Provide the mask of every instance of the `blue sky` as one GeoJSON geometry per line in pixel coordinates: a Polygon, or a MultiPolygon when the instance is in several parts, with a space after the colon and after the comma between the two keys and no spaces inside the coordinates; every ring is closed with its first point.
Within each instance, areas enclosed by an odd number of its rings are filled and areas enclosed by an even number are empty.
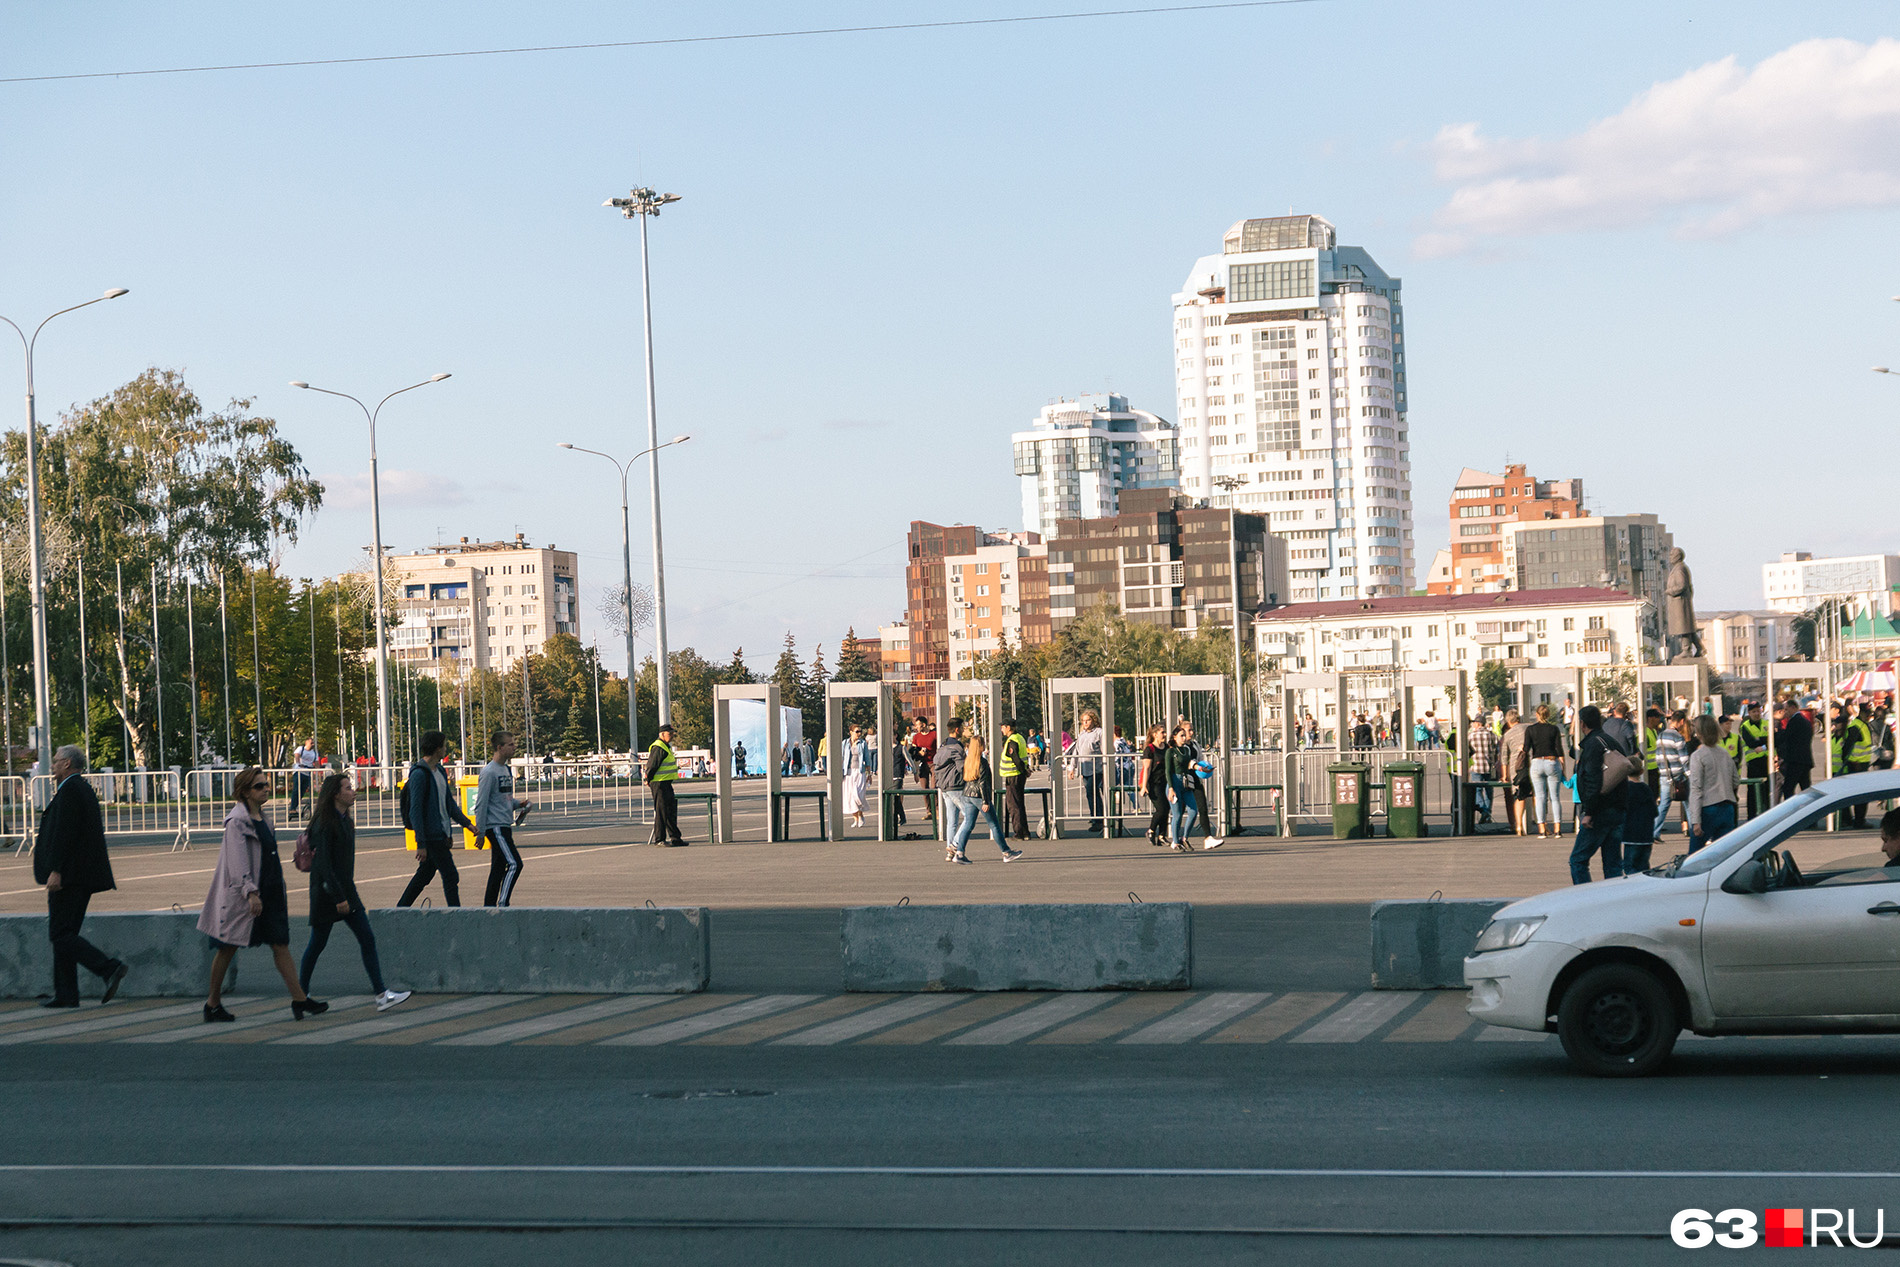
{"type": "MultiPolygon", "coordinates": [[[[1660,513],[1689,554],[1704,607],[1760,604],[1759,565],[1786,549],[1891,550],[1900,383],[1866,371],[1900,359],[1900,79],[1890,3],[1410,4],[1325,0],[1288,7],[598,51],[1,86],[0,312],[22,321],[117,285],[134,293],[49,326],[38,363],[43,416],[103,393],[150,364],[179,368],[209,401],[245,396],[280,422],[332,493],[284,564],[296,576],[350,567],[368,538],[365,431],[346,403],[287,388],[291,378],[375,396],[444,369],[455,378],[396,400],[383,415],[384,537],[395,548],[519,532],[581,551],[590,635],[598,586],[618,579],[617,491],[605,463],[556,450],[557,440],[627,453],[644,446],[636,228],[599,204],[641,182],[685,195],[652,226],[661,433],[696,436],[664,463],[671,642],[766,664],[789,629],[808,650],[902,613],[901,541],[911,518],[1020,527],[1007,438],[1051,398],[1109,387],[1172,417],[1169,296],[1233,220],[1294,210],[1321,213],[1405,282],[1419,568],[1445,538],[1443,504],[1458,468],[1523,460],[1544,477],[1582,476],[1593,509],[1660,513]]],[[[949,0],[942,4],[456,5],[1,5],[0,76],[710,34],[1059,11],[1061,6],[949,0]]],[[[18,396],[19,363],[0,349],[0,396],[18,396]]]]}

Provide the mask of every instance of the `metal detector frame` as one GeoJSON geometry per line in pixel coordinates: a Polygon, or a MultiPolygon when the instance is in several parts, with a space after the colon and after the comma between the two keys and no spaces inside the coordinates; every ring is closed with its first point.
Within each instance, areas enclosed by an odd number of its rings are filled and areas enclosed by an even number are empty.
{"type": "Polygon", "coordinates": [[[1561,686],[1566,689],[1573,702],[1569,736],[1573,749],[1581,739],[1579,715],[1587,700],[1584,693],[1585,668],[1569,668],[1522,669],[1518,671],[1518,679],[1515,691],[1517,709],[1522,723],[1528,724],[1534,715],[1534,706],[1529,699],[1529,687],[1561,686]]]}
{"type": "Polygon", "coordinates": [[[1467,671],[1461,669],[1447,670],[1404,670],[1400,679],[1405,744],[1400,745],[1403,750],[1417,752],[1416,746],[1410,743],[1414,723],[1415,705],[1413,692],[1420,687],[1451,687],[1455,693],[1451,713],[1455,735],[1451,773],[1454,785],[1452,800],[1452,836],[1468,835],[1470,824],[1466,821],[1463,783],[1469,764],[1471,722],[1467,716],[1471,701],[1467,671]]]}
{"type": "MultiPolygon", "coordinates": [[[[1044,685],[1044,725],[1060,735],[1061,715],[1058,702],[1062,697],[1093,695],[1099,696],[1105,749],[1098,763],[1098,804],[1103,808],[1101,836],[1104,840],[1111,837],[1114,825],[1113,817],[1109,813],[1109,777],[1113,767],[1112,732],[1114,713],[1114,679],[1107,677],[1047,678],[1044,685]]],[[[1071,781],[1061,775],[1055,767],[1066,755],[1056,751],[1049,760],[1052,809],[1050,827],[1052,840],[1060,838],[1066,811],[1066,786],[1071,781]]]]}
{"type": "Polygon", "coordinates": [[[1166,678],[1166,694],[1170,727],[1174,717],[1182,716],[1184,711],[1177,706],[1178,696],[1190,693],[1211,693],[1215,695],[1218,727],[1215,767],[1217,788],[1209,790],[1204,799],[1203,810],[1211,807],[1222,836],[1233,829],[1231,823],[1224,821],[1224,809],[1227,803],[1226,790],[1231,780],[1232,744],[1229,739],[1229,725],[1233,702],[1231,679],[1225,674],[1168,674],[1166,678]]]}
{"type": "MultiPolygon", "coordinates": [[[[968,698],[987,703],[988,723],[983,737],[995,780],[1000,784],[999,766],[1001,749],[1000,716],[1002,682],[998,680],[959,679],[936,682],[934,717],[939,746],[945,732],[944,728],[951,715],[954,700],[968,698]]],[[[948,841],[949,815],[940,810],[937,816],[940,840],[948,841]]]]}
{"type": "Polygon", "coordinates": [[[844,762],[837,756],[848,737],[844,719],[844,700],[870,698],[876,701],[874,722],[882,751],[873,750],[872,756],[876,771],[874,802],[877,809],[878,839],[884,842],[884,794],[890,787],[890,749],[895,740],[891,737],[895,714],[894,705],[896,686],[885,682],[833,682],[826,683],[825,709],[826,735],[838,737],[831,747],[833,755],[827,762],[829,838],[835,842],[843,838],[844,820],[842,793],[844,762]]]}
{"type": "MultiPolygon", "coordinates": [[[[1821,716],[1824,760],[1828,777],[1832,777],[1832,700],[1834,692],[1834,664],[1828,661],[1776,662],[1767,665],[1764,716],[1768,726],[1768,757],[1769,805],[1775,805],[1781,802],[1778,752],[1776,748],[1773,709],[1779,683],[1814,681],[1820,683],[1821,716]]],[[[1829,815],[1827,830],[1834,830],[1835,816],[1829,815]]]]}
{"type": "Polygon", "coordinates": [[[783,745],[779,687],[773,683],[748,685],[714,685],[714,716],[715,778],[717,797],[716,819],[720,844],[732,842],[732,729],[730,719],[730,703],[735,700],[762,700],[767,708],[767,739],[770,751],[766,763],[766,810],[768,843],[777,841],[776,795],[781,787],[779,760],[783,745]]]}

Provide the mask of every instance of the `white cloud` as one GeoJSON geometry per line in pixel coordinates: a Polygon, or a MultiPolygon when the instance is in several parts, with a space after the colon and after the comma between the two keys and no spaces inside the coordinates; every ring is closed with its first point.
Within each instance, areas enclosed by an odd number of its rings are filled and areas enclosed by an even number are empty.
{"type": "MultiPolygon", "coordinates": [[[[379,475],[380,495],[384,510],[405,507],[462,505],[470,500],[459,481],[429,473],[406,470],[384,470],[379,475]]],[[[368,509],[370,503],[370,479],[365,472],[324,478],[326,508],[348,510],[368,509]]]]}
{"type": "Polygon", "coordinates": [[[1666,219],[1681,237],[1712,237],[1785,216],[1900,205],[1900,40],[1815,39],[1794,45],[1747,70],[1732,55],[1641,92],[1625,109],[1569,137],[1493,140],[1472,123],[1444,126],[1433,143],[1435,174],[1457,187],[1414,246],[1424,256],[1466,251],[1488,238],[1623,228],[1666,219]]]}

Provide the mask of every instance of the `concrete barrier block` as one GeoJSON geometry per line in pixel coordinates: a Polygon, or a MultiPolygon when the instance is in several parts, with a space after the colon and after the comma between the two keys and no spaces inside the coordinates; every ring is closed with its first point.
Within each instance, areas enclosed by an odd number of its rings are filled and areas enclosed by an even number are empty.
{"type": "Polygon", "coordinates": [[[849,991],[1157,990],[1190,988],[1192,972],[1191,907],[1185,903],[890,906],[848,908],[842,912],[843,987],[849,991]]]}
{"type": "Polygon", "coordinates": [[[1402,900],[1373,902],[1371,910],[1372,988],[1410,990],[1464,987],[1463,963],[1481,931],[1497,910],[1517,899],[1478,899],[1470,900],[1402,900]]]}
{"type": "MultiPolygon", "coordinates": [[[[387,985],[430,992],[507,993],[688,993],[706,990],[710,975],[710,917],[706,908],[385,908],[369,912],[387,985]]],[[[82,932],[106,954],[125,961],[131,969],[121,992],[126,997],[198,997],[206,992],[213,949],[197,928],[198,911],[88,915],[82,932]]],[[[52,990],[51,952],[45,916],[0,916],[0,997],[29,998],[52,990]]],[[[317,997],[368,988],[355,939],[345,926],[335,926],[310,988],[317,997]]],[[[273,994],[283,989],[265,948],[239,952],[225,990],[273,994]]],[[[299,960],[309,937],[306,918],[292,916],[290,947],[299,960]]],[[[97,997],[100,980],[81,970],[81,998],[97,997]]]]}

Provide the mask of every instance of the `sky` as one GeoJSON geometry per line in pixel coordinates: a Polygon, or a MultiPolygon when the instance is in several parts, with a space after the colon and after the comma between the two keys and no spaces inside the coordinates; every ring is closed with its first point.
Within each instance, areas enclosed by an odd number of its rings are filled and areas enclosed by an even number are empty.
{"type": "MultiPolygon", "coordinates": [[[[208,404],[241,397],[278,422],[329,492],[281,563],[295,577],[355,567],[369,541],[367,426],[353,405],[286,386],[293,379],[374,399],[442,371],[454,377],[390,402],[378,427],[387,547],[516,534],[580,553],[583,635],[623,662],[599,594],[619,580],[618,479],[605,461],[557,449],[561,440],[626,456],[646,447],[637,227],[601,203],[642,183],[683,197],[650,224],[659,435],[694,437],[661,457],[669,643],[767,667],[789,631],[805,656],[903,614],[903,539],[911,519],[1021,528],[1008,438],[1053,399],[1107,389],[1172,418],[1171,296],[1235,220],[1297,211],[1324,215],[1404,282],[1418,581],[1446,536],[1444,505],[1459,469],[1523,461],[1541,478],[1581,477],[1593,513],[1656,512],[1688,554],[1702,608],[1760,606],[1760,565],[1793,548],[1824,554],[1898,550],[1890,506],[1900,463],[1900,379],[1868,372],[1900,354],[1900,57],[1891,3],[1312,3],[516,55],[0,84],[0,313],[23,323],[117,285],[132,294],[58,319],[40,339],[36,371],[43,420],[101,395],[151,365],[180,369],[208,404]]],[[[1054,0],[648,4],[40,4],[3,0],[0,78],[1064,13],[1054,0]]],[[[635,580],[652,582],[644,472],[633,479],[635,580]]],[[[0,398],[23,390],[19,359],[0,348],[0,398]]]]}

